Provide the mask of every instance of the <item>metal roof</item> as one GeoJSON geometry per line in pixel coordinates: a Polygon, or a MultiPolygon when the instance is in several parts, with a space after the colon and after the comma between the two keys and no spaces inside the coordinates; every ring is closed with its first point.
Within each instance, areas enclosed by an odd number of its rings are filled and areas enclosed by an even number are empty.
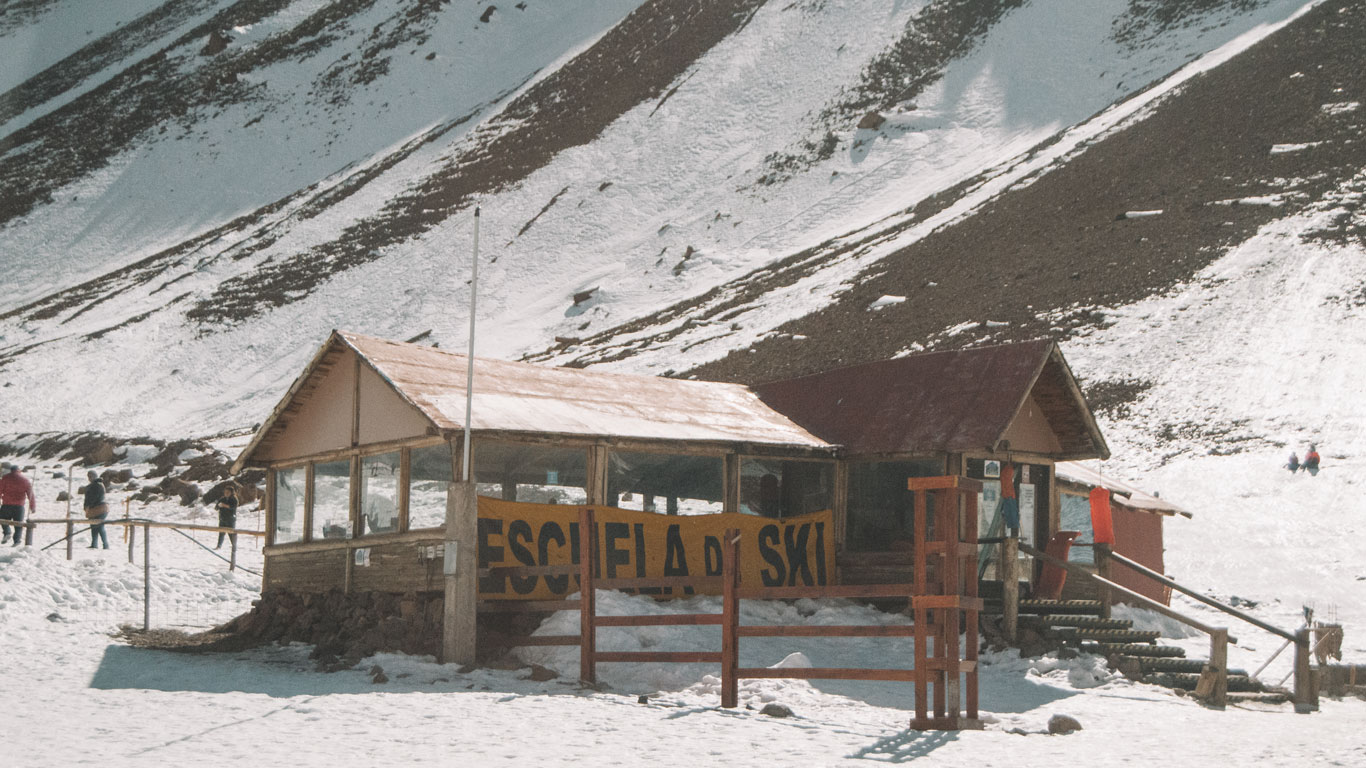
{"type": "Polygon", "coordinates": [[[1056,459],[1108,458],[1109,452],[1073,375],[1054,342],[1042,340],[1012,344],[910,355],[757,386],[755,390],[764,401],[822,439],[845,446],[849,455],[904,454],[997,450],[1006,431],[1028,397],[1034,396],[1063,447],[1056,459]]]}
{"type": "MultiPolygon", "coordinates": [[[[471,426],[472,431],[667,441],[741,443],[830,454],[835,448],[764,404],[752,391],[742,385],[595,372],[475,357],[471,426]]],[[[400,396],[424,415],[436,431],[451,432],[465,428],[467,356],[435,348],[334,330],[236,463],[243,466],[266,437],[288,428],[289,414],[316,389],[308,380],[326,373],[327,361],[348,346],[400,396]]]]}
{"type": "Polygon", "coordinates": [[[1120,497],[1118,501],[1128,507],[1168,515],[1181,515],[1188,518],[1192,518],[1192,513],[1166,500],[1144,492],[1126,483],[1079,462],[1057,462],[1055,468],[1057,480],[1087,487],[1104,487],[1120,497]]]}

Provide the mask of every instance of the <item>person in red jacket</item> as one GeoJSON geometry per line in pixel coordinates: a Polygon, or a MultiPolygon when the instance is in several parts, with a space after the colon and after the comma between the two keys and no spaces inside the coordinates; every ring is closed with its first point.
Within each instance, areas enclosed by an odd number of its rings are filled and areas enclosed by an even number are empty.
{"type": "MultiPolygon", "coordinates": [[[[5,462],[0,464],[0,469],[6,470],[6,474],[0,477],[0,519],[23,522],[26,499],[30,513],[36,512],[36,502],[31,482],[21,474],[19,466],[5,462]]],[[[23,527],[15,526],[13,534],[13,543],[16,547],[23,541],[23,527]]]]}
{"type": "Polygon", "coordinates": [[[1306,454],[1302,463],[1302,467],[1311,475],[1317,475],[1319,469],[1320,457],[1314,444],[1310,444],[1309,450],[1306,454]]]}

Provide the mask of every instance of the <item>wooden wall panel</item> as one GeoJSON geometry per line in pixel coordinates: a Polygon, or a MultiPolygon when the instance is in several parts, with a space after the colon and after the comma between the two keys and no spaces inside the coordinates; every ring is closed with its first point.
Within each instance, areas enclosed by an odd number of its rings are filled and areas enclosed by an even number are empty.
{"type": "Polygon", "coordinates": [[[283,589],[303,593],[321,593],[333,588],[343,588],[345,580],[346,550],[342,548],[278,553],[266,552],[266,568],[263,589],[283,589]]]}

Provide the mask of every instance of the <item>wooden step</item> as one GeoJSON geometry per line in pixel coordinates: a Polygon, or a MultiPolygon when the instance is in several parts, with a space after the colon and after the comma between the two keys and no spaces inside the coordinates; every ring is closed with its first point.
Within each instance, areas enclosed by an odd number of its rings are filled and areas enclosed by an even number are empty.
{"type": "Polygon", "coordinates": [[[1019,601],[1019,614],[1049,615],[1059,614],[1072,615],[1086,615],[1099,616],[1103,611],[1103,606],[1100,601],[1086,600],[1055,600],[1028,599],[1019,601]]]}
{"type": "Polygon", "coordinates": [[[1056,628],[1065,627],[1072,627],[1094,629],[1108,629],[1125,630],[1132,629],[1133,622],[1125,619],[1102,618],[1098,616],[1082,615],[1050,615],[1045,618],[1046,623],[1056,628]]]}
{"type": "Polygon", "coordinates": [[[1161,635],[1160,631],[1150,630],[1116,629],[1107,629],[1084,627],[1058,627],[1055,631],[1062,635],[1069,637],[1074,641],[1094,641],[1104,643],[1154,643],[1161,635]]]}
{"type": "MultiPolygon", "coordinates": [[[[1201,659],[1155,657],[1131,657],[1139,662],[1142,672],[1146,674],[1167,673],[1199,674],[1208,661],[1201,659]]],[[[1230,669],[1228,674],[1246,676],[1246,671],[1241,669],[1230,669]]]]}
{"type": "MultiPolygon", "coordinates": [[[[1143,682],[1171,688],[1179,688],[1190,691],[1194,691],[1198,684],[1200,675],[1189,673],[1167,673],[1163,672],[1145,676],[1143,682]]],[[[1239,676],[1231,673],[1227,677],[1228,692],[1261,692],[1264,688],[1259,682],[1252,680],[1244,674],[1239,676]]]]}
{"type": "Polygon", "coordinates": [[[1142,657],[1185,657],[1185,650],[1179,647],[1150,644],[1118,643],[1097,642],[1088,640],[1080,643],[1080,650],[1106,656],[1114,655],[1142,657]]]}

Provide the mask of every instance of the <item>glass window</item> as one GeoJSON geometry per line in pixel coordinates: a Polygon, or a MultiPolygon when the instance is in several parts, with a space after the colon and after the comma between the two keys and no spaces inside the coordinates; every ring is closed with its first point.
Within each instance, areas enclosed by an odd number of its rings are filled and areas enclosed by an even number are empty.
{"type": "MultiPolygon", "coordinates": [[[[1086,543],[1094,542],[1089,497],[1065,493],[1060,493],[1060,520],[1061,530],[1069,530],[1081,532],[1078,541],[1086,543]]],[[[1072,546],[1068,558],[1070,562],[1090,564],[1094,562],[1094,551],[1092,547],[1072,546]]]]}
{"type": "Polygon", "coordinates": [[[748,458],[741,462],[740,495],[740,512],[775,518],[791,517],[833,508],[833,491],[834,463],[827,461],[808,461],[748,458]]]}
{"type": "Polygon", "coordinates": [[[278,544],[301,541],[304,533],[305,507],[306,467],[289,468],[275,471],[274,507],[273,512],[274,526],[272,542],[278,544]]]}
{"type": "Polygon", "coordinates": [[[312,525],[311,536],[313,540],[347,538],[350,534],[350,460],[332,461],[314,464],[314,482],[312,508],[312,525]]]}
{"type": "Polygon", "coordinates": [[[607,502],[610,506],[675,515],[719,514],[724,508],[724,459],[719,456],[701,456],[635,452],[610,452],[609,457],[608,490],[607,502]]]}
{"type": "Polygon", "coordinates": [[[473,468],[477,494],[512,501],[542,503],[587,504],[586,484],[587,449],[477,441],[473,448],[473,468]]]}
{"type": "MultiPolygon", "coordinates": [[[[850,464],[846,547],[851,551],[910,551],[913,539],[913,495],[907,488],[907,479],[914,477],[933,477],[945,474],[942,459],[858,463],[850,464]]],[[[927,499],[927,509],[933,521],[933,494],[927,499]]]]}
{"type": "Polygon", "coordinates": [[[447,443],[411,449],[408,504],[409,508],[409,530],[439,528],[445,526],[448,488],[454,480],[451,446],[447,443]]]}
{"type": "Polygon", "coordinates": [[[362,535],[371,534],[393,533],[399,531],[399,506],[398,491],[400,460],[400,453],[395,451],[361,458],[361,474],[360,487],[362,535]]]}

